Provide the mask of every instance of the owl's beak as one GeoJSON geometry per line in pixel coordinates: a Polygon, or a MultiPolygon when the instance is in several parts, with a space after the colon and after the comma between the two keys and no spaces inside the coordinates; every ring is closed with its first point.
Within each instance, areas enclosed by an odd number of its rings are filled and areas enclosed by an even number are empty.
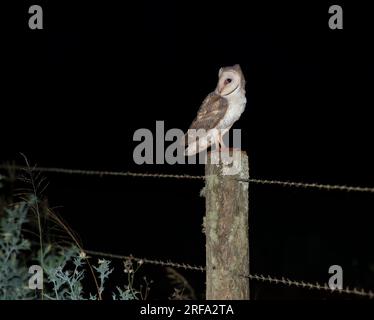
{"type": "Polygon", "coordinates": [[[220,95],[225,85],[220,85],[217,87],[217,91],[220,95]]]}

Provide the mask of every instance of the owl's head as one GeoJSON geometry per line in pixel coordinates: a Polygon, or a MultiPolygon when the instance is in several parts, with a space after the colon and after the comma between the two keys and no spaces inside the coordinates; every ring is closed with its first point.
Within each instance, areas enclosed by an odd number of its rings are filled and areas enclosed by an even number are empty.
{"type": "Polygon", "coordinates": [[[227,96],[236,91],[242,89],[244,89],[245,85],[245,81],[244,76],[240,67],[238,64],[233,66],[220,68],[218,76],[219,78],[218,83],[216,89],[216,93],[222,96],[227,96]]]}

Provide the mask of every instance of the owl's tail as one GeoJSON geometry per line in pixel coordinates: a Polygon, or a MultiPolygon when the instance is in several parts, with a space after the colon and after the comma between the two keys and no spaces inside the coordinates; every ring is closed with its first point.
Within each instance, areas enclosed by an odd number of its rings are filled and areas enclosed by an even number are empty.
{"type": "Polygon", "coordinates": [[[193,130],[189,130],[185,136],[184,141],[187,146],[184,153],[185,156],[191,156],[199,153],[205,150],[218,141],[217,136],[218,132],[216,135],[215,130],[211,130],[207,132],[193,130]]]}
{"type": "Polygon", "coordinates": [[[187,156],[191,156],[199,153],[207,149],[211,144],[212,143],[203,143],[195,142],[193,143],[188,145],[186,149],[185,150],[184,155],[187,156]]]}

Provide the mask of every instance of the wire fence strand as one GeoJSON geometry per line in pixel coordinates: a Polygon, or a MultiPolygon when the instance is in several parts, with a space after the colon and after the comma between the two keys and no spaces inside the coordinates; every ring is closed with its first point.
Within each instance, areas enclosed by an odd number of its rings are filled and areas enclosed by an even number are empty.
{"type": "MultiPolygon", "coordinates": [[[[0,169],[12,169],[17,171],[32,170],[38,172],[64,174],[72,175],[95,176],[104,177],[104,176],[127,177],[158,178],[184,179],[199,180],[204,180],[206,176],[200,175],[176,174],[154,173],[150,173],[132,172],[128,171],[124,172],[118,171],[103,171],[91,170],[71,169],[47,167],[33,167],[29,168],[25,166],[13,165],[0,165],[0,169]]],[[[251,179],[242,179],[238,181],[247,182],[253,184],[278,186],[292,188],[311,189],[329,191],[358,192],[365,193],[374,193],[374,187],[351,186],[345,185],[339,185],[315,183],[300,182],[263,179],[249,178],[251,179]]]]}
{"type": "Polygon", "coordinates": [[[266,276],[259,274],[252,274],[244,276],[251,280],[255,280],[264,282],[268,282],[274,284],[278,284],[295,287],[314,290],[327,291],[331,293],[337,293],[341,294],[343,293],[351,295],[355,295],[365,297],[372,299],[374,298],[374,293],[370,290],[371,291],[366,291],[360,288],[353,288],[351,289],[348,287],[340,289],[333,289],[329,287],[327,283],[322,285],[317,282],[316,283],[312,283],[301,281],[297,281],[282,277],[283,278],[278,278],[272,277],[268,275],[266,276]]]}
{"type": "Polygon", "coordinates": [[[275,180],[253,179],[249,179],[247,180],[240,180],[242,181],[249,182],[253,184],[271,185],[275,185],[285,187],[301,188],[308,189],[313,189],[330,191],[334,191],[334,190],[338,191],[353,192],[374,193],[374,187],[346,186],[348,185],[333,185],[329,184],[311,183],[298,182],[286,181],[275,180]]]}
{"type": "Polygon", "coordinates": [[[34,167],[28,168],[27,166],[11,165],[0,165],[0,169],[13,169],[17,171],[21,171],[30,170],[37,172],[64,174],[71,175],[94,176],[105,177],[103,176],[126,177],[132,177],[155,178],[161,178],[184,179],[191,179],[200,180],[204,179],[204,176],[195,175],[179,174],[150,173],[131,172],[129,171],[124,172],[118,171],[106,171],[92,170],[70,169],[63,168],[43,167],[34,167]]]}
{"type": "MultiPolygon", "coordinates": [[[[190,179],[199,180],[204,180],[206,176],[195,175],[175,174],[153,173],[144,173],[130,172],[86,170],[46,167],[31,167],[6,164],[8,165],[0,165],[0,169],[23,171],[31,170],[36,172],[55,173],[74,175],[97,176],[103,177],[105,176],[132,177],[155,178],[190,179]]],[[[278,285],[283,285],[307,289],[321,290],[333,293],[342,293],[370,298],[374,299],[374,292],[356,288],[351,289],[348,287],[341,289],[331,289],[326,283],[322,285],[318,283],[314,283],[292,280],[284,277],[280,278],[273,277],[269,275],[255,274],[244,275],[251,280],[266,282],[278,285]]],[[[310,183],[287,181],[259,179],[250,178],[241,180],[240,181],[254,184],[273,185],[285,187],[324,190],[331,191],[333,190],[351,192],[359,192],[374,193],[374,188],[368,187],[337,185],[314,183],[310,183]]],[[[84,250],[85,254],[124,260],[128,259],[141,263],[178,268],[189,270],[204,272],[206,268],[202,266],[196,266],[185,263],[179,263],[175,262],[134,257],[131,255],[127,256],[101,252],[90,250],[84,250]]]]}
{"type": "MultiPolygon", "coordinates": [[[[269,275],[255,274],[250,274],[248,275],[240,275],[238,276],[246,277],[253,281],[257,281],[266,282],[277,285],[283,285],[305,289],[324,291],[326,292],[353,295],[370,298],[370,299],[374,299],[374,293],[371,291],[366,291],[360,288],[353,288],[351,289],[348,287],[340,289],[333,289],[329,287],[327,283],[322,285],[318,282],[312,283],[309,282],[292,280],[284,277],[280,278],[273,277],[269,275]]],[[[168,267],[180,268],[182,269],[196,271],[205,272],[206,268],[202,266],[196,266],[186,263],[181,263],[151,259],[135,257],[131,255],[123,255],[107,253],[90,250],[84,250],[84,253],[90,255],[110,258],[115,259],[137,261],[135,262],[168,267]]]]}
{"type": "Polygon", "coordinates": [[[101,252],[90,250],[84,250],[84,253],[91,255],[104,257],[123,260],[130,260],[138,262],[143,263],[162,266],[165,267],[170,267],[179,268],[187,270],[191,270],[204,272],[205,268],[201,266],[196,266],[185,263],[178,263],[170,261],[155,260],[144,258],[138,258],[131,255],[125,256],[127,255],[121,255],[101,252]]]}

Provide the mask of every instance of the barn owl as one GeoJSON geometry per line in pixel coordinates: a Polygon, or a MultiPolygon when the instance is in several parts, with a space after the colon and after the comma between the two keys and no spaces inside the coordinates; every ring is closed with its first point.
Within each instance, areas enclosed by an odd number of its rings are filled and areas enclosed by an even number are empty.
{"type": "Polygon", "coordinates": [[[196,117],[192,123],[185,137],[185,143],[188,145],[185,151],[185,155],[191,156],[204,150],[214,144],[217,150],[221,145],[221,150],[226,148],[223,142],[223,137],[229,130],[235,122],[239,119],[245,108],[246,103],[245,90],[245,79],[240,66],[238,64],[228,67],[224,67],[219,70],[218,77],[218,83],[215,90],[208,95],[204,100],[197,113],[196,117]]]}

